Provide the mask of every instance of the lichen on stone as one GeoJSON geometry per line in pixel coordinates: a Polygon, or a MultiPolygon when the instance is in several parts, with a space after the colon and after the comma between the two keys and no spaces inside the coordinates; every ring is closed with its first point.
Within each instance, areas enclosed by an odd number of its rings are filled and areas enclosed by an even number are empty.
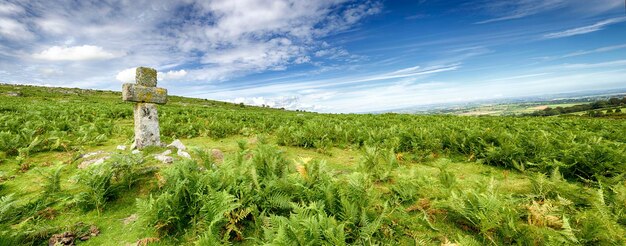
{"type": "Polygon", "coordinates": [[[156,87],[157,83],[157,72],[155,69],[146,67],[137,67],[136,72],[136,83],[143,86],[150,87],[156,87]]]}

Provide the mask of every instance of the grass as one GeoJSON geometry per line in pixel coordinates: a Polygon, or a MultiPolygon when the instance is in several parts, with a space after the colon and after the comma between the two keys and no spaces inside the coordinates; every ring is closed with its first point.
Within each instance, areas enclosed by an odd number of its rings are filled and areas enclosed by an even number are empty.
{"type": "MultiPolygon", "coordinates": [[[[151,179],[130,191],[120,194],[119,198],[109,204],[106,210],[100,216],[97,211],[83,212],[76,209],[65,209],[61,206],[55,207],[58,212],[54,219],[45,221],[44,225],[54,227],[62,227],[80,222],[97,225],[100,229],[102,234],[83,243],[82,245],[116,245],[135,242],[140,239],[157,236],[137,222],[124,225],[123,221],[130,216],[137,213],[135,205],[137,198],[144,199],[148,197],[150,190],[156,185],[155,180],[151,179]]],[[[35,199],[44,191],[42,186],[36,184],[43,184],[44,178],[40,172],[50,172],[63,165],[61,177],[61,190],[66,194],[75,194],[81,191],[80,186],[72,178],[85,171],[75,168],[81,160],[73,161],[76,153],[68,152],[46,152],[35,154],[23,161],[30,164],[31,169],[26,171],[19,170],[19,166],[15,160],[9,160],[0,165],[0,171],[4,177],[16,177],[2,183],[2,194],[14,194],[23,201],[35,199]]],[[[357,152],[335,148],[332,155],[321,154],[311,149],[303,149],[292,147],[284,147],[287,158],[294,160],[300,158],[327,159],[329,164],[339,170],[350,170],[356,161],[357,152]]],[[[200,137],[182,140],[188,148],[219,149],[227,156],[234,154],[238,149],[238,141],[247,141],[252,148],[257,146],[255,137],[246,138],[232,137],[218,140],[200,137]]],[[[87,148],[80,152],[87,153],[101,151],[113,153],[119,152],[116,148],[119,142],[112,139],[107,145],[87,148]]],[[[149,165],[165,166],[151,159],[149,165]]],[[[154,149],[151,153],[160,153],[163,149],[154,149]]],[[[166,241],[160,243],[167,245],[175,241],[166,241]]]]}
{"type": "MultiPolygon", "coordinates": [[[[80,245],[116,245],[135,242],[143,238],[158,237],[155,233],[148,229],[137,221],[124,225],[123,220],[136,213],[136,199],[146,199],[156,184],[156,180],[152,178],[128,191],[123,193],[100,214],[96,211],[85,212],[75,209],[65,209],[57,206],[58,214],[54,219],[44,221],[44,226],[61,227],[81,222],[98,225],[102,233],[80,245]]],[[[531,182],[527,175],[501,168],[465,161],[459,157],[454,160],[438,158],[431,161],[419,163],[400,160],[400,167],[394,170],[393,177],[398,177],[407,173],[418,173],[422,177],[438,177],[442,171],[441,167],[445,166],[445,170],[456,175],[456,187],[462,192],[469,187],[491,182],[497,192],[522,195],[531,193],[531,182]]],[[[304,149],[293,147],[281,147],[288,159],[308,158],[325,160],[331,168],[339,173],[351,173],[356,171],[359,158],[359,151],[346,149],[333,148],[330,154],[322,154],[310,149],[304,149]]],[[[423,213],[411,212],[409,216],[422,221],[416,227],[415,238],[416,242],[436,245],[447,240],[457,240],[454,235],[474,236],[451,223],[444,216],[436,215],[429,225],[423,219],[423,213]]],[[[3,194],[15,193],[23,200],[34,199],[43,188],[32,183],[41,183],[42,177],[32,170],[22,172],[17,170],[17,166],[10,161],[0,166],[0,170],[7,176],[15,175],[15,179],[3,182],[3,194]]],[[[63,170],[61,186],[64,193],[75,193],[81,190],[70,178],[83,171],[75,169],[76,163],[71,164],[72,153],[52,153],[39,153],[25,161],[36,164],[38,171],[52,171],[59,165],[66,166],[63,170]],[[51,159],[60,160],[62,164],[46,166],[40,165],[51,159]]],[[[204,138],[183,139],[188,148],[219,148],[229,157],[237,151],[237,142],[243,140],[250,140],[250,138],[233,137],[219,140],[204,138]]],[[[443,199],[447,196],[436,189],[425,192],[430,194],[421,199],[443,199]]],[[[85,150],[86,152],[99,151],[115,152],[116,145],[111,144],[85,150]]],[[[156,245],[167,245],[184,243],[172,238],[166,238],[156,245]]],[[[390,193],[390,184],[381,183],[376,186],[384,193],[390,193]]],[[[254,148],[257,143],[251,143],[249,147],[254,148]]],[[[164,166],[152,161],[153,165],[164,166]]]]}
{"type": "MultiPolygon", "coordinates": [[[[36,235],[40,245],[52,234],[62,232],[79,222],[100,227],[101,234],[79,244],[84,245],[126,245],[145,239],[155,245],[187,245],[222,242],[241,245],[278,244],[295,241],[336,244],[465,245],[570,245],[618,245],[624,242],[626,219],[626,188],[623,174],[611,175],[623,168],[616,164],[624,158],[618,151],[624,147],[623,121],[594,119],[530,119],[526,118],[384,115],[322,115],[240,106],[198,99],[175,98],[161,111],[164,143],[180,137],[197,163],[181,160],[165,165],[150,157],[165,150],[156,146],[143,151],[144,161],[121,167],[122,174],[138,182],[126,184],[123,178],[111,178],[112,197],[105,197],[98,209],[82,207],[79,195],[91,187],[77,178],[89,179],[88,170],[77,169],[80,154],[99,151],[130,156],[130,150],[118,151],[115,146],[122,144],[129,146],[132,138],[132,119],[128,114],[131,105],[118,103],[118,94],[106,92],[85,92],[79,95],[61,96],[24,86],[25,97],[0,99],[7,103],[0,107],[0,116],[13,121],[10,126],[21,127],[14,110],[26,101],[61,111],[71,109],[57,105],[72,101],[84,103],[85,108],[78,111],[81,123],[66,136],[50,129],[50,139],[61,135],[66,146],[54,148],[48,138],[43,149],[36,136],[21,128],[4,135],[8,141],[19,135],[23,145],[19,153],[0,153],[0,196],[16,198],[15,203],[1,202],[7,208],[0,218],[17,211],[7,222],[0,222],[0,232],[36,235]],[[224,151],[225,162],[213,164],[206,152],[195,152],[191,149],[224,151]],[[139,215],[135,222],[123,223],[132,215],[139,215]],[[164,227],[168,221],[175,221],[176,227],[164,227]],[[103,111],[90,110],[104,103],[103,111]],[[176,206],[165,212],[167,203],[176,206]],[[100,125],[104,129],[86,130],[100,125]],[[175,220],[161,215],[179,216],[175,220]],[[60,191],[56,189],[55,180],[59,181],[60,191]]],[[[34,133],[43,131],[37,120],[32,120],[34,133]]],[[[76,127],[52,121],[60,129],[76,127]]],[[[115,159],[110,159],[103,166],[112,166],[115,159]]],[[[0,95],[9,87],[0,86],[0,95]]],[[[53,112],[67,118],[66,112],[53,112]]]]}
{"type": "Polygon", "coordinates": [[[553,103],[548,102],[544,103],[519,103],[503,104],[489,105],[479,106],[458,111],[452,112],[452,114],[471,116],[489,115],[492,116],[515,115],[519,115],[528,113],[532,113],[538,110],[542,110],[548,107],[552,108],[561,107],[567,107],[577,105],[583,103],[553,103]]]}

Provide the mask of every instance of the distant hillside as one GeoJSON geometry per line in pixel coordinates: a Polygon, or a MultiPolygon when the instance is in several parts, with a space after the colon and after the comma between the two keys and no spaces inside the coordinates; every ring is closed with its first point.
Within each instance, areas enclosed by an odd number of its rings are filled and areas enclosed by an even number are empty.
{"type": "MultiPolygon", "coordinates": [[[[57,98],[78,99],[83,99],[109,101],[113,102],[116,101],[122,102],[121,92],[116,91],[100,90],[74,88],[50,87],[26,85],[4,84],[0,84],[0,95],[19,97],[57,98]]],[[[168,99],[169,103],[191,103],[212,106],[237,107],[240,105],[231,103],[205,99],[192,98],[168,95],[168,99]]]]}
{"type": "Polygon", "coordinates": [[[501,116],[506,115],[522,115],[527,114],[550,107],[552,108],[574,106],[572,105],[591,103],[602,100],[608,100],[612,97],[623,98],[626,94],[626,89],[617,89],[615,90],[602,90],[582,92],[557,94],[540,96],[478,101],[474,102],[448,104],[430,105],[404,109],[394,110],[396,112],[407,113],[430,114],[443,114],[466,115],[474,116],[483,115],[501,116]]]}

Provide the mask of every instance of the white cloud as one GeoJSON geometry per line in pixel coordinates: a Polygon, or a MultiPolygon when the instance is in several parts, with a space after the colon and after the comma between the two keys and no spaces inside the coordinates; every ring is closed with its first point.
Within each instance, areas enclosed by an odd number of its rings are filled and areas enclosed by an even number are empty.
{"type": "MultiPolygon", "coordinates": [[[[418,66],[387,72],[377,73],[365,76],[347,76],[321,80],[292,80],[287,83],[280,83],[272,84],[268,83],[258,86],[234,88],[213,91],[216,93],[223,96],[230,92],[242,95],[253,95],[282,94],[280,93],[288,94],[310,92],[305,94],[312,94],[316,95],[329,88],[335,88],[340,86],[344,87],[351,86],[352,88],[366,85],[370,83],[374,83],[378,84],[390,80],[430,76],[436,74],[457,70],[461,66],[458,64],[449,64],[447,65],[440,65],[421,68],[418,66]]],[[[207,94],[205,93],[194,93],[192,95],[207,94]]]]}
{"type": "Polygon", "coordinates": [[[69,47],[53,46],[39,53],[33,55],[34,58],[38,59],[54,61],[76,61],[99,60],[103,60],[110,59],[120,56],[104,50],[102,47],[90,45],[83,45],[81,46],[71,46],[69,47]]]}
{"type": "Polygon", "coordinates": [[[605,52],[621,49],[626,48],[626,44],[622,44],[620,45],[608,46],[599,48],[592,50],[579,51],[563,55],[562,58],[573,57],[578,56],[591,54],[605,52]]]}
{"type": "Polygon", "coordinates": [[[325,107],[319,105],[302,103],[299,96],[283,96],[279,97],[274,97],[270,98],[262,97],[239,97],[230,101],[237,104],[242,103],[246,105],[261,106],[267,106],[273,108],[283,108],[289,110],[298,110],[317,111],[321,111],[325,109],[325,107]]]}
{"type": "Polygon", "coordinates": [[[0,3],[0,14],[8,15],[19,14],[23,13],[24,11],[25,10],[21,7],[11,3],[0,3]]]}
{"type": "MultiPolygon", "coordinates": [[[[321,112],[360,112],[390,108],[399,105],[409,105],[420,102],[419,98],[403,88],[420,80],[426,79],[436,74],[453,71],[460,67],[459,63],[447,65],[428,66],[422,67],[416,66],[384,72],[379,72],[365,76],[351,75],[331,79],[315,80],[309,80],[307,75],[300,79],[290,78],[285,78],[275,83],[268,81],[261,83],[250,81],[251,86],[214,87],[188,91],[185,95],[211,98],[252,105],[268,105],[275,108],[298,109],[321,112]],[[373,94],[361,95],[355,92],[367,90],[373,94]],[[383,92],[394,89],[388,93],[378,95],[374,92],[383,92]],[[396,101],[395,97],[402,97],[404,102],[396,101]]],[[[444,85],[433,82],[414,87],[413,92],[444,85]]]]}
{"type": "Polygon", "coordinates": [[[351,1],[343,0],[297,1],[283,0],[275,1],[253,0],[235,1],[221,0],[219,1],[201,2],[196,5],[198,15],[194,16],[192,21],[185,21],[182,27],[171,30],[171,35],[184,37],[177,40],[177,47],[184,51],[199,51],[204,53],[201,60],[202,67],[189,71],[189,78],[197,80],[224,80],[266,70],[283,70],[291,64],[300,64],[311,61],[310,53],[321,44],[318,40],[332,33],[348,29],[365,17],[380,12],[380,5],[369,2],[352,3],[345,8],[337,8],[338,5],[351,1]],[[203,25],[203,18],[210,18],[214,25],[203,25]]]}
{"type": "Polygon", "coordinates": [[[35,36],[28,30],[27,26],[23,24],[12,19],[0,17],[0,39],[4,37],[15,40],[21,40],[30,39],[35,36]]]}
{"type": "Polygon", "coordinates": [[[558,56],[549,56],[535,58],[542,60],[547,61],[560,59],[574,57],[587,55],[592,54],[607,52],[626,48],[626,44],[620,44],[618,45],[606,46],[594,49],[588,50],[580,50],[572,52],[558,56]]]}
{"type": "Polygon", "coordinates": [[[183,78],[187,75],[187,72],[184,70],[179,70],[177,71],[170,71],[163,73],[164,72],[159,72],[158,75],[158,79],[161,80],[177,80],[183,78]]]}
{"type": "Polygon", "coordinates": [[[573,15],[578,19],[583,19],[594,16],[599,16],[607,12],[622,9],[624,8],[624,1],[622,0],[531,0],[500,1],[486,0],[481,1],[467,1],[470,3],[464,4],[473,10],[477,10],[488,14],[492,17],[474,24],[484,24],[496,22],[512,20],[553,12],[561,15],[565,13],[573,15]]]}
{"type": "Polygon", "coordinates": [[[565,64],[549,67],[549,68],[558,70],[562,70],[566,71],[570,70],[591,69],[604,68],[617,67],[621,67],[626,66],[626,60],[615,60],[611,61],[608,61],[596,63],[583,63],[569,64],[565,64]]]}
{"type": "Polygon", "coordinates": [[[296,46],[287,38],[276,38],[263,43],[258,42],[241,44],[235,47],[210,53],[204,56],[202,62],[209,64],[215,64],[225,66],[237,66],[244,70],[254,71],[279,68],[287,64],[290,60],[300,53],[300,49],[296,46]]]}
{"type": "Polygon", "coordinates": [[[45,76],[58,76],[63,74],[63,72],[57,69],[48,67],[47,67],[39,69],[39,71],[45,76]]]}
{"type": "Polygon", "coordinates": [[[573,5],[572,7],[574,11],[578,17],[583,17],[586,15],[596,15],[601,14],[608,11],[618,9],[624,9],[624,0],[595,0],[591,1],[587,0],[567,0],[573,5]]]}
{"type": "MultiPolygon", "coordinates": [[[[166,72],[158,72],[157,75],[157,79],[160,80],[178,80],[183,78],[188,74],[186,70],[182,69],[176,71],[174,70],[166,72]]],[[[116,78],[119,81],[125,83],[134,83],[136,78],[136,68],[127,68],[117,73],[116,78]]]]}
{"type": "Polygon", "coordinates": [[[497,17],[478,22],[475,24],[483,24],[501,21],[517,19],[560,8],[564,6],[569,1],[565,0],[518,0],[516,1],[487,1],[482,4],[481,8],[497,16],[497,17]]]}
{"type": "Polygon", "coordinates": [[[44,31],[48,33],[54,34],[61,35],[65,33],[68,33],[71,28],[73,28],[69,22],[65,19],[58,17],[49,17],[44,19],[40,19],[36,21],[36,25],[44,31]]]}
{"type": "Polygon", "coordinates": [[[552,39],[568,37],[572,36],[585,34],[602,30],[609,25],[626,21],[626,17],[621,17],[617,18],[614,18],[599,22],[595,23],[596,24],[576,28],[570,29],[563,31],[551,33],[544,35],[544,38],[548,39],[552,39]]]}
{"type": "MultiPolygon", "coordinates": [[[[26,68],[25,61],[34,66],[44,67],[48,61],[98,61],[94,62],[56,63],[64,73],[52,82],[62,85],[80,81],[79,87],[96,87],[102,89],[117,89],[107,81],[117,77],[119,71],[136,66],[147,66],[166,71],[184,69],[186,75],[174,74],[169,79],[185,79],[187,83],[195,84],[217,82],[262,72],[284,70],[293,65],[316,62],[312,53],[322,47],[322,39],[332,34],[353,28],[363,18],[380,12],[382,6],[374,1],[340,0],[301,1],[289,0],[240,0],[236,1],[226,0],[203,1],[197,0],[173,1],[162,0],[144,1],[87,1],[74,5],[68,5],[56,0],[33,0],[10,4],[0,3],[0,55],[6,55],[0,62],[4,70],[11,71],[7,76],[21,80],[35,75],[26,68]]],[[[37,70],[40,77],[47,75],[44,71],[37,70]]],[[[333,48],[332,43],[325,48],[333,48]]]]}
{"type": "Polygon", "coordinates": [[[348,90],[336,90],[336,95],[326,100],[313,100],[321,107],[323,112],[368,112],[408,108],[423,105],[428,105],[448,103],[458,103],[501,98],[513,98],[523,96],[544,95],[556,92],[570,92],[589,89],[589,81],[594,81],[593,86],[602,86],[602,88],[623,88],[623,78],[626,74],[626,70],[609,71],[580,73],[552,74],[521,76],[510,76],[506,78],[497,78],[491,81],[466,81],[458,82],[415,79],[406,79],[387,84],[370,86],[348,90]],[[510,80],[509,83],[502,83],[501,80],[510,80]]]}
{"type": "Polygon", "coordinates": [[[136,68],[129,68],[121,71],[116,75],[116,79],[121,82],[126,83],[133,83],[135,82],[136,72],[136,68]]]}

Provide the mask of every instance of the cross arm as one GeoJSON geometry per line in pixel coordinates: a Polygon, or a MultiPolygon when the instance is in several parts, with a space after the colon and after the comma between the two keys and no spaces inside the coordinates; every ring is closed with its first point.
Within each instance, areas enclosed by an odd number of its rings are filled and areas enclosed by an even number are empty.
{"type": "Polygon", "coordinates": [[[122,91],[122,97],[124,101],[148,103],[163,104],[167,103],[167,90],[163,88],[153,87],[147,87],[131,83],[123,84],[122,91]]]}

